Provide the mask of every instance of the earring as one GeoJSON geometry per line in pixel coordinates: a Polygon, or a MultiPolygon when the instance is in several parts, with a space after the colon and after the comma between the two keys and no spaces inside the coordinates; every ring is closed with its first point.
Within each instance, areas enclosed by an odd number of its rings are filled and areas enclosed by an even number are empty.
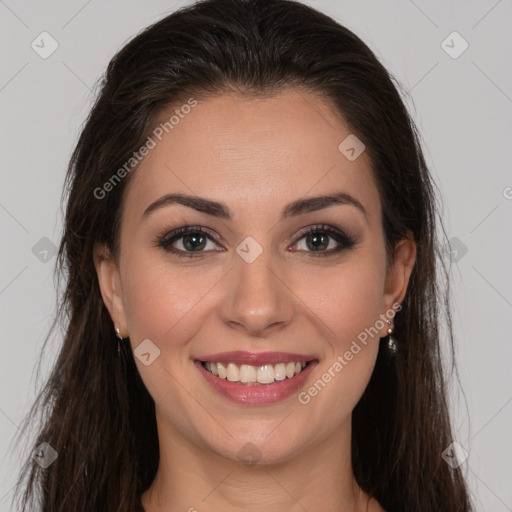
{"type": "Polygon", "coordinates": [[[117,335],[118,340],[117,344],[118,352],[118,356],[120,356],[121,352],[121,345],[119,340],[123,340],[124,339],[120,334],[120,329],[117,327],[115,327],[116,337],[117,335]]]}
{"type": "Polygon", "coordinates": [[[388,323],[390,327],[388,329],[388,334],[387,349],[389,354],[392,355],[396,354],[396,353],[398,349],[398,345],[396,339],[392,336],[393,330],[391,326],[391,321],[387,320],[388,323]]]}

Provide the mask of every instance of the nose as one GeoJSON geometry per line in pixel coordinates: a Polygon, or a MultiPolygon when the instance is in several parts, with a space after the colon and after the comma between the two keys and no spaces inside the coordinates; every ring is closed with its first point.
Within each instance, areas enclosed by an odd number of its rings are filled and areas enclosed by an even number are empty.
{"type": "Polygon", "coordinates": [[[276,263],[272,266],[272,256],[269,251],[264,250],[255,260],[249,263],[235,253],[233,263],[234,267],[225,283],[226,291],[220,307],[221,321],[230,327],[244,332],[252,336],[265,336],[272,332],[282,329],[290,323],[294,315],[293,293],[286,284],[286,278],[283,272],[278,270],[276,263]]]}

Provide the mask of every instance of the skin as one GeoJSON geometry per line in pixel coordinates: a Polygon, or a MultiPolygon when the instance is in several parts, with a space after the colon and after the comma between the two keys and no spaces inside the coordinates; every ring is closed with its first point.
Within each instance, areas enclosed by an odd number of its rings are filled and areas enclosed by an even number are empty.
{"type": "MultiPolygon", "coordinates": [[[[388,323],[306,406],[298,402],[296,394],[273,405],[250,406],[237,404],[215,392],[193,364],[195,358],[224,351],[243,350],[254,352],[280,351],[315,355],[320,362],[301,389],[308,389],[351,345],[358,335],[404,298],[416,255],[415,243],[407,238],[398,245],[394,264],[386,271],[380,200],[366,152],[351,162],[337,148],[351,131],[329,103],[312,93],[290,88],[271,97],[240,96],[233,93],[202,99],[144,159],[126,190],[122,214],[119,262],[113,260],[105,247],[95,246],[95,262],[102,295],[113,321],[134,348],[148,338],[160,349],[160,356],[148,367],[135,358],[141,376],[155,403],[160,449],[160,464],[155,481],[141,498],[146,511],[315,511],[320,505],[323,511],[384,510],[360,490],[353,476],[350,457],[351,413],[369,382],[378,352],[379,338],[387,335],[388,323]],[[222,236],[220,243],[208,240],[200,258],[178,257],[155,245],[156,236],[187,225],[202,226],[222,236]],[[143,211],[155,200],[170,192],[198,195],[226,203],[234,213],[233,220],[222,220],[181,205],[169,205],[143,218],[143,211]],[[298,230],[325,223],[351,234],[359,243],[334,255],[317,257],[298,230]],[[283,206],[304,196],[328,194],[342,190],[361,201],[367,217],[353,205],[335,205],[278,222],[283,206]],[[236,253],[236,247],[249,235],[264,249],[256,260],[249,264],[236,253]],[[253,465],[242,464],[236,454],[249,442],[257,447],[260,459],[253,465]]],[[[183,237],[172,245],[186,251],[183,237]]],[[[331,237],[324,252],[339,245],[331,237]]],[[[165,120],[173,113],[172,109],[161,114],[165,120]]]]}

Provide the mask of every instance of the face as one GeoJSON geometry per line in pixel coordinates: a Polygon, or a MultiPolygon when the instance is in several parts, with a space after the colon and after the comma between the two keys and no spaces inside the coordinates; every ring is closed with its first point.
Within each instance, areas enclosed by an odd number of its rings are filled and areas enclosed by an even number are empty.
{"type": "MultiPolygon", "coordinates": [[[[377,357],[380,337],[386,336],[395,305],[403,299],[414,260],[414,244],[405,242],[399,247],[395,264],[387,271],[379,194],[366,152],[351,160],[337,147],[352,133],[331,105],[309,92],[290,90],[265,98],[224,95],[201,100],[156,143],[135,172],[124,196],[118,265],[96,253],[95,260],[103,296],[115,324],[130,340],[141,377],[156,404],[159,432],[181,439],[206,452],[237,460],[253,449],[262,463],[283,461],[334,438],[350,424],[351,413],[368,383],[377,357]],[[187,205],[160,198],[170,194],[192,196],[187,205]],[[332,200],[310,200],[322,196],[334,196],[332,200]],[[188,225],[189,233],[175,231],[188,225]]],[[[161,115],[167,121],[175,109],[161,115]]]]}

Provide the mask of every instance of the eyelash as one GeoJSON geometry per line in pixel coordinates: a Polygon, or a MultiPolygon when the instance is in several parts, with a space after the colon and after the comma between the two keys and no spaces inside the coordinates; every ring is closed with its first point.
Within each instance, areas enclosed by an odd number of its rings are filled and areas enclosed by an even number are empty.
{"type": "MultiPolygon", "coordinates": [[[[170,232],[165,230],[156,237],[156,246],[161,247],[164,251],[169,252],[178,256],[190,258],[202,257],[206,251],[185,251],[172,247],[171,244],[188,234],[195,234],[200,233],[204,235],[211,241],[215,242],[219,241],[219,237],[207,231],[203,230],[201,226],[186,226],[170,232]]],[[[307,235],[312,234],[326,234],[340,244],[337,248],[326,251],[305,251],[315,257],[326,257],[335,255],[346,249],[350,249],[358,243],[353,238],[342,231],[327,225],[321,224],[307,229],[301,233],[293,244],[294,245],[307,235]]]]}

